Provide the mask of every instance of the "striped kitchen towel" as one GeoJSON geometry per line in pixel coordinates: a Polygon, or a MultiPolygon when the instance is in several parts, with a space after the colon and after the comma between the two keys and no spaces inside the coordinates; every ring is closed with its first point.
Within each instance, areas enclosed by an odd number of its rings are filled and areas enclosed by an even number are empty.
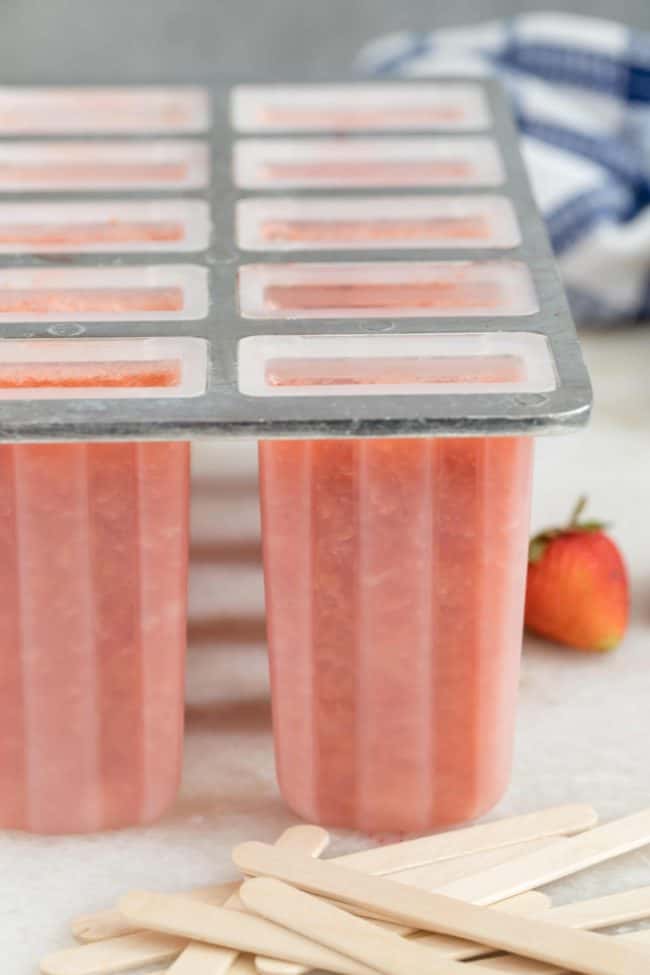
{"type": "Polygon", "coordinates": [[[455,73],[496,73],[510,94],[523,141],[523,149],[536,198],[544,214],[576,320],[586,324],[604,324],[625,321],[650,321],[650,37],[610,21],[546,12],[459,29],[444,29],[427,34],[401,33],[382,38],[365,47],[358,62],[364,72],[379,75],[425,76],[455,73]]]}

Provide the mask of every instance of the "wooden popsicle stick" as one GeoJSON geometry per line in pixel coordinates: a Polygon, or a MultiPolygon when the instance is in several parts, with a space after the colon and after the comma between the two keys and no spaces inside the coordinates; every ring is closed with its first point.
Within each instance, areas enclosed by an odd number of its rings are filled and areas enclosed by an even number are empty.
{"type": "MultiPolygon", "coordinates": [[[[528,851],[532,851],[567,842],[567,838],[557,837],[532,841],[490,851],[486,853],[429,864],[416,868],[396,872],[390,875],[390,879],[426,890],[440,891],[445,885],[447,876],[451,873],[450,866],[455,865],[452,875],[456,880],[471,874],[471,866],[475,861],[488,857],[489,859],[486,869],[499,863],[504,863],[528,851]],[[460,866],[466,861],[465,867],[460,866]]],[[[354,913],[375,920],[385,920],[364,909],[348,905],[337,904],[354,913]]],[[[332,862],[339,862],[338,858],[334,858],[332,862]]],[[[544,896],[537,892],[536,897],[544,896]]],[[[483,872],[477,869],[477,873],[483,872]]]]}
{"type": "MultiPolygon", "coordinates": [[[[474,874],[479,873],[528,853],[547,848],[553,844],[560,844],[566,841],[565,836],[534,839],[475,853],[435,862],[394,872],[389,875],[391,879],[414,886],[430,890],[438,888],[474,874]]],[[[335,858],[336,862],[346,866],[345,858],[335,858]]]]}
{"type": "MultiPolygon", "coordinates": [[[[185,946],[187,942],[185,938],[169,936],[147,931],[138,930],[133,933],[54,952],[41,961],[41,971],[47,975],[100,975],[129,971],[133,969],[159,963],[167,963],[174,959],[185,946]]],[[[201,902],[185,899],[191,904],[201,902]]]]}
{"type": "Polygon", "coordinates": [[[566,926],[595,929],[650,918],[650,885],[626,891],[558,906],[542,912],[536,916],[566,926]]]}
{"type": "Polygon", "coordinates": [[[335,898],[373,910],[391,920],[396,920],[418,929],[460,937],[500,950],[563,966],[571,971],[594,975],[647,975],[647,963],[632,948],[601,936],[541,921],[490,910],[449,897],[412,888],[383,877],[369,877],[329,861],[313,860],[259,843],[247,843],[237,848],[233,855],[235,862],[246,873],[282,880],[309,892],[335,898]]]}
{"type": "MultiPolygon", "coordinates": [[[[445,957],[460,960],[476,957],[491,951],[483,946],[478,946],[473,942],[441,935],[428,935],[422,937],[438,938],[435,947],[437,952],[445,957]]],[[[539,892],[530,892],[507,901],[500,902],[496,909],[529,915],[533,915],[547,908],[551,903],[550,898],[539,892]]],[[[309,969],[281,960],[258,955],[255,959],[256,970],[265,975],[300,975],[309,969]]],[[[384,921],[372,921],[376,924],[395,933],[412,934],[414,929],[403,926],[388,924],[384,921]]],[[[347,910],[347,905],[330,900],[326,902],[347,910]]],[[[373,975],[369,968],[366,975],[373,975]]]]}
{"type": "MultiPolygon", "coordinates": [[[[548,908],[534,914],[540,919],[567,926],[595,929],[638,920],[650,917],[650,886],[629,891],[574,903],[555,908],[548,908]]],[[[425,945],[457,960],[470,960],[478,958],[490,952],[485,946],[437,934],[418,934],[413,937],[421,945],[425,945]]],[[[256,970],[263,975],[300,975],[305,969],[269,958],[257,957],[255,963],[256,970]]],[[[499,904],[499,910],[514,910],[523,914],[521,900],[529,895],[520,895],[511,902],[506,901],[499,904]]],[[[541,966],[540,970],[548,971],[548,966],[541,966]]],[[[525,962],[530,966],[534,962],[525,962]]]]}
{"type": "MultiPolygon", "coordinates": [[[[126,914],[143,927],[164,932],[174,931],[186,939],[229,946],[294,961],[311,969],[317,969],[347,975],[377,975],[364,965],[263,919],[246,914],[192,902],[177,895],[133,892],[121,900],[120,907],[126,914]]],[[[45,975],[91,975],[80,964],[70,968],[69,964],[65,969],[44,968],[45,975]]],[[[429,960],[444,957],[428,949],[430,955],[429,960]]],[[[366,922],[374,929],[373,922],[366,922]]]]}
{"type": "MultiPolygon", "coordinates": [[[[75,918],[71,924],[72,933],[76,940],[82,943],[88,943],[133,933],[133,929],[116,909],[108,909],[75,918]]],[[[279,837],[278,842],[291,833],[297,843],[302,843],[305,850],[314,850],[313,855],[318,856],[326,849],[330,839],[327,831],[321,827],[304,824],[290,827],[279,837]]],[[[183,894],[218,906],[224,904],[240,886],[240,880],[217,885],[196,888],[183,894]]]]}
{"type": "MultiPolygon", "coordinates": [[[[125,915],[141,927],[165,933],[174,932],[185,939],[232,947],[240,951],[289,960],[312,969],[320,969],[345,975],[368,975],[366,967],[338,953],[325,948],[310,940],[263,919],[250,914],[190,901],[180,896],[143,892],[132,892],[121,899],[119,906],[125,915]]],[[[83,969],[52,971],[48,968],[45,975],[90,975],[83,969]]]]}
{"type": "MultiPolygon", "coordinates": [[[[557,839],[551,846],[521,856],[474,875],[462,878],[450,884],[436,888],[435,893],[479,904],[489,904],[548,883],[641,847],[650,843],[650,810],[596,827],[590,831],[564,839],[557,839]]],[[[245,844],[233,850],[233,859],[247,874],[248,870],[239,863],[239,852],[250,844],[245,844]]],[[[341,866],[341,860],[333,859],[324,862],[341,866]]],[[[360,905],[365,912],[369,905],[360,905]]]]}
{"type": "MultiPolygon", "coordinates": [[[[168,975],[223,975],[232,969],[239,956],[236,950],[193,942],[188,944],[172,964],[168,971],[168,975]]],[[[329,843],[329,834],[320,827],[302,825],[285,830],[274,844],[281,849],[294,850],[306,856],[319,856],[329,843]]],[[[224,904],[225,908],[234,909],[240,906],[239,896],[235,891],[224,904]]]]}
{"type": "MultiPolygon", "coordinates": [[[[409,841],[366,850],[336,858],[341,864],[370,873],[389,873],[411,869],[433,862],[452,862],[458,858],[491,850],[515,847],[520,843],[558,836],[571,835],[590,828],[597,820],[597,814],[593,807],[583,804],[568,804],[536,812],[409,841]]],[[[114,909],[80,917],[72,921],[72,931],[76,939],[85,943],[132,933],[133,929],[114,909]]],[[[233,884],[219,887],[201,888],[190,894],[202,899],[206,893],[211,903],[223,903],[232,892],[233,884]],[[219,900],[221,888],[224,892],[223,898],[219,900]]],[[[299,826],[292,829],[320,830],[312,826],[299,826]]],[[[453,877],[440,879],[440,885],[457,878],[453,877]]]]}
{"type": "MultiPolygon", "coordinates": [[[[544,910],[533,915],[537,919],[569,927],[595,930],[617,924],[639,920],[650,917],[650,888],[646,887],[625,892],[582,901],[544,910]]],[[[427,934],[423,935],[418,933],[414,936],[419,942],[440,950],[440,934],[427,934]]],[[[480,957],[488,953],[484,945],[468,945],[468,949],[463,956],[465,961],[480,957]]],[[[448,937],[443,943],[448,942],[448,937]]]]}
{"type": "MultiPolygon", "coordinates": [[[[90,914],[79,916],[73,920],[71,925],[72,933],[76,940],[84,944],[115,938],[135,933],[133,928],[116,909],[107,909],[90,914]]],[[[195,898],[217,906],[222,905],[240,885],[240,880],[219,885],[202,887],[186,892],[184,896],[195,898]]]]}
{"type": "Polygon", "coordinates": [[[350,914],[318,898],[274,879],[258,878],[244,882],[240,892],[241,900],[249,910],[271,921],[351,958],[384,975],[467,975],[462,963],[435,956],[433,952],[397,935],[377,927],[370,922],[350,914]]]}
{"type": "Polygon", "coordinates": [[[479,875],[461,879],[436,891],[447,896],[483,904],[493,902],[496,891],[499,897],[510,896],[548,883],[646,845],[650,843],[650,809],[639,813],[598,826],[586,833],[576,835],[559,844],[531,853],[490,869],[479,875]]]}
{"type": "MultiPolygon", "coordinates": [[[[188,949],[187,939],[172,938],[151,932],[144,932],[128,922],[119,911],[103,913],[115,913],[129,933],[86,943],[80,946],[52,953],[41,961],[41,971],[61,975],[74,975],[84,972],[88,975],[110,975],[115,972],[125,972],[159,962],[170,962],[188,949]]],[[[326,847],[329,841],[329,834],[321,828],[302,825],[285,830],[276,843],[300,849],[308,855],[319,855],[326,847]]],[[[227,898],[232,902],[240,885],[236,882],[215,888],[202,888],[183,896],[183,900],[202,902],[218,906],[224,903],[223,892],[227,892],[227,898]],[[210,899],[205,899],[206,891],[210,899]]],[[[218,960],[226,962],[220,956],[218,960]]]]}
{"type": "MultiPolygon", "coordinates": [[[[415,868],[411,868],[391,874],[391,879],[429,889],[433,889],[458,878],[506,861],[524,853],[543,848],[553,843],[560,843],[566,840],[562,837],[531,840],[479,853],[449,859],[415,868]]],[[[306,970],[282,960],[258,957],[255,962],[258,972],[269,975],[302,975],[306,970]]],[[[535,909],[542,910],[550,905],[550,899],[538,892],[531,892],[527,895],[521,895],[521,913],[534,913],[535,909]]],[[[380,922],[372,913],[359,908],[353,908],[333,900],[334,904],[358,914],[380,922]]],[[[412,933],[412,929],[405,925],[398,925],[383,921],[384,925],[399,934],[406,935],[412,933]]],[[[503,902],[504,909],[518,909],[519,898],[515,898],[512,907],[508,901],[503,902]]],[[[453,957],[465,957],[461,952],[462,944],[458,942],[459,953],[453,957]]],[[[334,858],[336,862],[341,862],[341,858],[334,858]]],[[[449,942],[453,939],[445,939],[449,942]]]]}
{"type": "Polygon", "coordinates": [[[371,874],[384,875],[434,862],[509,845],[529,840],[562,835],[573,835],[592,828],[597,823],[597,813],[591,806],[582,804],[571,804],[487,823],[340,856],[336,858],[341,865],[371,874]]]}
{"type": "MultiPolygon", "coordinates": [[[[468,969],[468,975],[476,968],[476,975],[487,975],[490,971],[494,973],[494,966],[498,964],[500,973],[507,975],[566,975],[566,970],[553,967],[511,955],[503,955],[496,958],[492,958],[472,963],[472,969],[468,969]]],[[[636,945],[640,950],[644,950],[650,953],[650,930],[645,930],[612,936],[613,940],[619,941],[631,945],[636,945]]]]}

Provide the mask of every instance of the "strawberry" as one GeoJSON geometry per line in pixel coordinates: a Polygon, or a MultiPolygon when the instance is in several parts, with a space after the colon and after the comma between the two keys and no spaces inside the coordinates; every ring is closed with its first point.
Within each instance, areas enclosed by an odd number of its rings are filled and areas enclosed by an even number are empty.
{"type": "Polygon", "coordinates": [[[566,527],[542,531],[530,543],[525,615],[525,624],[532,631],[557,642],[588,651],[607,651],[617,646],[625,634],[629,610],[629,590],[626,568],[619,549],[605,533],[605,524],[594,521],[580,521],[587,499],[581,497],[566,527]]]}

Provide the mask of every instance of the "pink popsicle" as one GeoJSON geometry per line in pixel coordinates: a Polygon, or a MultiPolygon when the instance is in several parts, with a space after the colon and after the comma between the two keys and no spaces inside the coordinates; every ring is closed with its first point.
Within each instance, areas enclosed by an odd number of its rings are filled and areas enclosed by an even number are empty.
{"type": "MultiPolygon", "coordinates": [[[[471,819],[496,804],[506,786],[509,773],[522,625],[532,457],[532,439],[483,437],[261,442],[260,449],[264,552],[277,762],[281,787],[291,807],[310,820],[374,833],[422,831],[471,819]]],[[[294,385],[357,383],[507,382],[524,379],[525,368],[516,357],[477,356],[473,359],[316,360],[268,363],[274,381],[294,385]]]]}
{"type": "Polygon", "coordinates": [[[174,798],[179,780],[182,745],[188,518],[188,445],[181,443],[8,444],[0,447],[0,534],[4,541],[0,583],[0,826],[44,833],[84,832],[149,822],[160,815],[174,798]]]}
{"type": "Polygon", "coordinates": [[[265,570],[277,764],[281,789],[290,806],[307,820],[374,833],[422,831],[472,819],[496,804],[508,783],[522,628],[532,454],[531,438],[406,439],[264,442],[260,446],[265,570]]]}

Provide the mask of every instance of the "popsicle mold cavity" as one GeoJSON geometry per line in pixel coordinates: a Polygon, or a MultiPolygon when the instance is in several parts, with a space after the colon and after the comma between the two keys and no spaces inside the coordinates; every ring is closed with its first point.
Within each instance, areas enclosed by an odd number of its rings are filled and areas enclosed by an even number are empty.
{"type": "Polygon", "coordinates": [[[416,438],[377,440],[262,441],[260,447],[263,536],[276,760],[282,794],[293,809],[311,822],[374,833],[417,832],[468,820],[486,811],[501,798],[509,776],[522,630],[532,455],[532,438],[416,438]]]}
{"type": "Polygon", "coordinates": [[[489,124],[489,111],[482,91],[476,84],[432,83],[402,84],[388,83],[341,85],[260,86],[244,85],[234,89],[231,98],[231,115],[234,128],[244,132],[287,131],[447,129],[483,129],[489,124]]]}
{"type": "Polygon", "coordinates": [[[206,187],[209,179],[209,154],[206,145],[200,142],[173,140],[145,140],[129,142],[78,141],[58,142],[50,141],[0,142],[0,193],[97,191],[102,190],[189,189],[206,187]]]}
{"type": "Polygon", "coordinates": [[[556,387],[554,364],[546,338],[529,333],[486,332],[482,333],[438,333],[434,335],[411,334],[260,336],[250,336],[240,340],[238,348],[239,389],[245,394],[252,396],[335,396],[472,394],[489,392],[544,393],[556,387]]]}
{"type": "Polygon", "coordinates": [[[6,340],[2,344],[3,360],[0,364],[0,400],[158,398],[184,397],[202,395],[207,385],[207,346],[204,340],[196,338],[162,338],[6,340]]]}
{"type": "Polygon", "coordinates": [[[207,203],[199,200],[163,200],[128,202],[123,201],[47,203],[16,203],[0,204],[0,254],[79,253],[183,252],[204,250],[209,243],[210,219],[207,203]]]}
{"type": "Polygon", "coordinates": [[[0,445],[0,531],[4,540],[0,592],[0,640],[2,647],[2,679],[0,683],[0,827],[47,833],[85,832],[145,823],[157,818],[174,798],[179,781],[182,747],[187,562],[189,445],[183,443],[85,443],[0,445]]]}
{"type": "Polygon", "coordinates": [[[0,271],[0,322],[17,323],[32,321],[116,321],[156,321],[204,318],[208,309],[207,271],[191,264],[113,268],[99,267],[88,268],[6,269],[0,271]]]}
{"type": "Polygon", "coordinates": [[[240,310],[244,318],[316,318],[427,317],[523,316],[533,314],[539,308],[529,270],[523,263],[511,261],[477,262],[391,262],[381,263],[360,263],[245,265],[239,271],[240,310]]]}
{"type": "Polygon", "coordinates": [[[85,87],[14,87],[0,88],[0,134],[113,133],[199,132],[208,129],[210,117],[208,92],[198,87],[106,87],[94,88],[85,87]]]}
{"type": "Polygon", "coordinates": [[[236,219],[238,243],[243,249],[275,251],[433,248],[507,248],[516,246],[520,239],[518,224],[511,204],[505,197],[472,195],[462,196],[406,196],[388,197],[332,199],[325,198],[249,198],[238,202],[236,219]]]}
{"type": "Polygon", "coordinates": [[[351,139],[289,139],[239,139],[234,146],[234,178],[236,185],[245,188],[322,187],[361,187],[458,186],[497,186],[503,182],[504,172],[500,154],[494,141],[488,137],[390,138],[380,139],[365,138],[351,139]]]}

